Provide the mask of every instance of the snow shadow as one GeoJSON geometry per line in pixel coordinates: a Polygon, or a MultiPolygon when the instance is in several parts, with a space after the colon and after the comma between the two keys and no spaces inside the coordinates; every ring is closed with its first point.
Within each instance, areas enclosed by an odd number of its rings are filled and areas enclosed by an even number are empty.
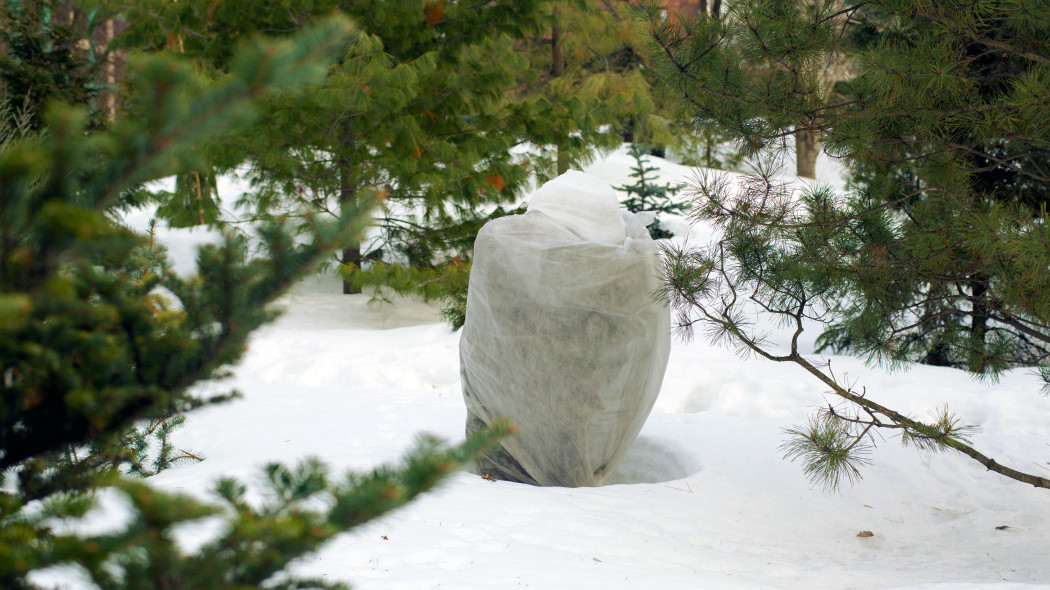
{"type": "Polygon", "coordinates": [[[621,463],[606,481],[606,485],[620,484],[659,483],[683,479],[698,472],[701,468],[693,456],[685,448],[670,440],[658,438],[638,437],[629,449],[621,463]]]}

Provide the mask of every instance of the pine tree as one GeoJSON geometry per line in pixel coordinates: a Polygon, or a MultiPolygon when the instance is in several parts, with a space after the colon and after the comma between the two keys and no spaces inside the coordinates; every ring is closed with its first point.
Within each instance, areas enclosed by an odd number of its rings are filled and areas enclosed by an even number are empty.
{"type": "Polygon", "coordinates": [[[514,43],[535,31],[547,2],[493,2],[477,7],[451,2],[414,1],[393,3],[350,1],[311,4],[271,2],[252,5],[230,2],[137,3],[126,10],[130,18],[152,11],[162,17],[138,20],[125,37],[125,44],[164,47],[166,39],[178,34],[182,53],[220,74],[227,68],[229,42],[254,30],[294,30],[335,9],[354,18],[363,31],[345,49],[325,81],[297,99],[269,101],[264,124],[239,137],[229,139],[238,149],[253,150],[248,161],[256,188],[250,204],[262,218],[306,205],[316,211],[333,214],[357,201],[379,198],[385,202],[376,221],[380,239],[348,248],[341,257],[350,288],[360,288],[352,279],[367,260],[385,260],[418,269],[440,269],[469,250],[473,233],[489,217],[492,210],[515,195],[531,172],[510,149],[527,135],[535,105],[513,101],[516,77],[528,65],[515,51],[514,43]]]}
{"type": "Polygon", "coordinates": [[[734,188],[727,178],[710,175],[692,189],[696,216],[722,229],[724,238],[715,249],[669,251],[667,277],[683,330],[699,324],[744,351],[777,361],[797,363],[833,390],[846,405],[827,408],[784,447],[788,456],[802,459],[811,475],[832,485],[857,476],[875,429],[891,428],[918,447],[960,451],[995,472],[1040,487],[1050,487],[1050,480],[1006,467],[974,449],[966,439],[967,427],[946,408],[934,421],[918,421],[880,404],[797,352],[803,318],[824,322],[870,362],[895,365],[941,354],[986,379],[1014,366],[1036,366],[1050,385],[1050,247],[1045,204],[1029,200],[1048,179],[1050,112],[1043,97],[1050,95],[1050,9],[1044,4],[1010,0],[956,0],[934,3],[894,0],[857,3],[744,0],[732,4],[720,24],[704,18],[679,25],[662,23],[653,5],[648,16],[656,46],[664,53],[666,78],[698,117],[735,134],[754,154],[794,132],[799,122],[821,136],[827,152],[844,160],[855,172],[852,193],[836,196],[829,188],[797,189],[776,179],[771,169],[734,188]],[[847,56],[858,63],[858,76],[838,83],[831,98],[820,87],[819,59],[845,35],[866,35],[873,40],[847,56]],[[741,308],[746,298],[796,328],[790,351],[781,354],[762,343],[741,308]]]}
{"type": "MultiPolygon", "coordinates": [[[[261,505],[247,503],[243,485],[224,479],[216,488],[224,502],[215,506],[125,479],[92,459],[118,448],[129,427],[172,429],[187,410],[233,397],[200,398],[189,391],[195,383],[218,377],[243,354],[250,333],[276,315],[266,306],[364,228],[370,203],[344,209],[339,219],[312,220],[309,235],[294,237],[278,219],[257,229],[266,254],[248,258],[244,239],[230,234],[222,244],[199,250],[197,276],[183,279],[168,271],[163,252],[148,249],[148,239],[116,224],[111,215],[137,185],[200,165],[198,145],[259,116],[258,99],[322,80],[333,53],[351,34],[345,19],[326,20],[282,43],[257,42],[234,55],[229,76],[220,83],[207,82],[187,65],[162,56],[137,60],[130,80],[135,89],[126,112],[101,131],[89,133],[86,110],[68,106],[52,107],[43,132],[5,143],[0,154],[0,471],[18,476],[16,490],[0,492],[0,588],[28,588],[27,574],[59,563],[76,562],[103,588],[346,588],[338,583],[295,580],[283,572],[290,561],[345,530],[407,502],[432,486],[507,429],[503,425],[454,449],[424,438],[402,464],[332,482],[316,460],[290,468],[271,464],[266,470],[274,500],[261,505]],[[87,537],[53,530],[53,519],[82,517],[93,504],[101,487],[122,492],[131,504],[130,521],[116,531],[87,537]],[[230,526],[195,554],[184,554],[175,541],[174,526],[210,515],[223,515],[230,526]],[[61,460],[63,453],[87,453],[84,460],[61,460]]],[[[154,467],[174,458],[162,450],[154,467]]]]}
{"type": "MultiPolygon", "coordinates": [[[[829,46],[824,54],[812,57],[816,63],[812,65],[817,73],[817,82],[824,101],[842,98],[835,95],[835,85],[839,82],[846,80],[850,74],[850,61],[841,44],[850,40],[848,38],[840,38],[840,44],[829,46]]],[[[810,129],[807,122],[803,121],[795,127],[794,138],[796,169],[796,176],[816,179],[816,162],[822,147],[819,132],[810,129]]],[[[837,26],[842,26],[848,13],[845,9],[846,3],[839,0],[826,8],[839,22],[837,26]]],[[[811,0],[807,0],[815,9],[817,5],[811,0]]]]}
{"type": "MultiPolygon", "coordinates": [[[[620,186],[615,188],[628,193],[629,197],[621,202],[626,210],[633,213],[648,211],[677,214],[682,212],[689,208],[688,203],[676,202],[671,198],[681,190],[681,185],[673,186],[667,183],[658,186],[649,175],[657,169],[645,161],[645,157],[648,153],[650,148],[636,144],[630,144],[629,153],[635,160],[630,177],[637,179],[634,184],[620,186]]],[[[672,237],[673,233],[659,226],[659,218],[655,218],[653,222],[648,228],[650,236],[654,239],[663,239],[672,237]]]]}
{"type": "MultiPolygon", "coordinates": [[[[669,145],[683,135],[653,93],[650,74],[637,49],[644,31],[633,21],[622,18],[627,4],[586,1],[555,3],[548,0],[502,1],[473,5],[446,1],[372,2],[344,0],[305,4],[272,0],[262,3],[184,1],[177,3],[161,1],[129,3],[123,10],[133,23],[120,43],[155,51],[171,48],[220,76],[228,66],[230,41],[261,31],[291,31],[334,9],[352,16],[366,33],[349,45],[326,81],[301,99],[272,101],[262,126],[229,142],[255,151],[247,161],[256,186],[247,203],[261,218],[305,205],[324,213],[338,212],[341,202],[378,195],[384,200],[371,237],[340,256],[348,290],[374,287],[377,299],[389,292],[420,294],[426,299],[445,299],[450,317],[460,317],[475,233],[487,220],[516,211],[509,206],[535,177],[540,182],[555,175],[559,157],[562,167],[583,165],[597,149],[618,146],[625,122],[644,140],[669,145]],[[555,51],[562,57],[561,75],[553,76],[555,51]],[[563,32],[556,39],[552,34],[556,17],[563,32]]],[[[185,211],[171,211],[187,220],[208,212],[192,182],[190,192],[179,195],[185,211]]],[[[242,163],[218,155],[228,168],[242,163]]],[[[213,151],[229,150],[222,142],[213,151]]]]}
{"type": "MultiPolygon", "coordinates": [[[[719,158],[709,142],[711,134],[700,136],[678,113],[675,104],[657,90],[655,75],[645,51],[645,31],[633,17],[632,3],[589,0],[550,3],[550,15],[539,19],[537,34],[515,43],[514,51],[527,59],[527,68],[517,67],[515,89],[507,94],[526,123],[523,130],[507,124],[498,132],[518,135],[511,137],[513,145],[527,144],[530,150],[518,155],[517,164],[539,184],[570,168],[582,168],[599,152],[612,149],[624,140],[650,143],[662,152],[671,149],[688,161],[702,152],[711,159],[719,158]]],[[[407,257],[408,264],[374,263],[359,276],[369,287],[423,295],[424,299],[441,299],[444,303],[443,315],[455,329],[463,325],[473,239],[483,223],[495,217],[524,211],[499,207],[486,217],[476,218],[458,226],[462,237],[452,258],[444,258],[439,266],[426,262],[432,251],[426,244],[436,232],[431,228],[420,233],[414,252],[425,254],[407,257]]],[[[516,197],[525,185],[518,183],[510,194],[516,197]]]]}
{"type": "MultiPolygon", "coordinates": [[[[982,311],[996,296],[986,283],[995,275],[994,262],[971,258],[969,271],[946,277],[941,287],[963,295],[973,313],[958,313],[958,301],[938,295],[929,296],[913,308],[920,316],[913,327],[900,336],[910,350],[910,358],[925,363],[984,372],[989,360],[974,351],[967,341],[973,339],[989,344],[1003,331],[994,325],[995,319],[982,311]]],[[[945,120],[943,133],[959,148],[955,155],[963,169],[970,171],[969,188],[975,198],[1025,204],[1037,217],[1050,200],[1050,177],[1046,172],[1050,163],[1050,153],[1041,148],[1026,152],[1024,147],[1004,145],[999,138],[987,139],[974,132],[966,121],[945,120]]],[[[1016,57],[971,44],[959,49],[969,62],[970,93],[975,102],[994,102],[1010,91],[1009,86],[1018,75],[1019,64],[1016,57]]],[[[916,154],[914,146],[902,146],[900,158],[858,162],[854,167],[854,183],[871,186],[887,183],[914,187],[921,186],[921,169],[910,162],[916,154]]],[[[1013,365],[1035,365],[1049,357],[1050,346],[1039,338],[1020,331],[999,343],[998,362],[1013,365]]],[[[883,15],[860,13],[851,36],[862,50],[899,39],[913,43],[911,31],[888,26],[883,15]]],[[[863,345],[857,346],[850,334],[850,322],[844,321],[831,326],[818,341],[824,349],[836,352],[863,351],[863,345]]],[[[993,39],[1011,34],[1011,29],[992,14],[974,26],[973,35],[993,39]]],[[[846,316],[856,315],[856,311],[849,311],[846,316]]]]}
{"type": "Polygon", "coordinates": [[[550,24],[541,38],[532,40],[527,48],[530,57],[532,77],[522,82],[522,86],[550,106],[542,124],[560,126],[562,137],[556,136],[554,145],[539,146],[549,171],[541,174],[540,181],[548,179],[550,174],[563,172],[569,166],[581,167],[590,161],[595,151],[616,147],[620,141],[650,145],[660,155],[671,150],[685,161],[696,162],[705,155],[711,162],[719,156],[715,143],[720,141],[708,129],[696,128],[676,102],[659,88],[644,28],[638,21],[636,3],[623,1],[575,0],[557,5],[550,24]]]}
{"type": "Polygon", "coordinates": [[[520,83],[526,100],[534,101],[537,106],[534,125],[547,127],[546,142],[531,138],[538,161],[539,183],[573,168],[580,168],[592,158],[596,148],[608,150],[620,144],[625,125],[641,137],[654,131],[648,124],[655,107],[649,84],[642,73],[642,62],[633,45],[641,39],[640,32],[631,20],[623,18],[625,2],[609,3],[589,0],[553,3],[552,14],[541,30],[541,35],[530,40],[525,47],[531,65],[520,83]]]}

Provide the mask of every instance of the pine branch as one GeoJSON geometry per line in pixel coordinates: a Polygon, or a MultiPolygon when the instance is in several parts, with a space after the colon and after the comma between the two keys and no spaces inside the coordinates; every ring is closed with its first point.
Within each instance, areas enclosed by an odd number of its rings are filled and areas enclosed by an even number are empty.
{"type": "MultiPolygon", "coordinates": [[[[1009,478],[1037,487],[1050,489],[1050,479],[1027,473],[1005,466],[981,453],[962,440],[954,430],[945,431],[910,418],[854,392],[840,384],[833,376],[823,372],[798,352],[797,341],[803,330],[802,320],[806,304],[804,299],[800,299],[797,310],[776,312],[792,318],[797,325],[791,340],[791,351],[783,355],[772,354],[756,339],[745,332],[732,317],[732,309],[737,304],[735,284],[728,275],[724,262],[708,267],[708,272],[716,273],[718,281],[728,292],[728,298],[723,296],[718,299],[720,311],[712,310],[699,295],[708,291],[696,290],[697,282],[695,278],[682,277],[682,268],[676,266],[674,261],[683,259],[685,252],[666,249],[665,277],[670,288],[672,305],[682,313],[697,311],[705,321],[751,352],[765,359],[777,362],[791,362],[801,367],[829,387],[834,394],[870,412],[873,417],[882,416],[887,422],[874,419],[865,424],[876,428],[903,429],[915,440],[922,439],[941,447],[951,448],[977,461],[989,470],[1009,478]]],[[[830,488],[837,486],[842,475],[852,482],[857,473],[858,461],[847,461],[843,458],[848,447],[843,444],[843,433],[833,429],[826,433],[827,440],[820,443],[832,456],[821,459],[807,468],[807,473],[829,483],[830,488]]],[[[785,450],[788,456],[806,460],[809,452],[796,444],[789,443],[785,450]]],[[[700,284],[710,284],[710,280],[705,278],[700,284]]],[[[812,435],[804,435],[815,445],[812,435]]],[[[791,431],[797,435],[805,431],[791,431]]]]}
{"type": "MultiPolygon", "coordinates": [[[[868,413],[868,419],[848,417],[831,409],[824,414],[830,419],[811,423],[809,428],[792,430],[793,439],[782,447],[789,458],[804,460],[808,476],[831,487],[856,479],[863,461],[849,455],[877,428],[902,432],[902,440],[929,449],[953,449],[984,465],[989,470],[1035,487],[1050,488],[1050,480],[1005,466],[976,450],[965,439],[966,428],[945,412],[933,425],[900,414],[839,383],[833,373],[822,371],[798,352],[798,340],[803,331],[803,318],[823,315],[809,312],[808,308],[828,295],[816,287],[823,279],[790,280],[785,273],[803,260],[788,258],[790,262],[783,266],[772,255],[787,252],[800,232],[823,229],[815,220],[797,219],[775,194],[780,189],[767,178],[756,179],[732,205],[724,197],[731,186],[704,178],[692,191],[697,200],[694,215],[703,220],[715,220],[726,229],[724,240],[708,249],[694,249],[670,245],[665,248],[663,273],[680,332],[688,337],[698,323],[705,326],[713,341],[723,341],[767,360],[797,364],[832,389],[832,393],[868,413]],[[789,353],[775,354],[746,329],[737,309],[742,300],[751,301],[768,314],[789,320],[794,326],[789,353]],[[782,238],[785,250],[764,250],[757,235],[764,231],[782,238]],[[854,434],[834,424],[845,422],[862,428],[854,434]],[[753,209],[742,205],[758,203],[753,209]]],[[[833,227],[842,227],[840,218],[832,218],[833,227]]],[[[972,299],[969,294],[959,294],[962,301],[972,299]]],[[[984,350],[973,351],[987,356],[984,350]]]]}

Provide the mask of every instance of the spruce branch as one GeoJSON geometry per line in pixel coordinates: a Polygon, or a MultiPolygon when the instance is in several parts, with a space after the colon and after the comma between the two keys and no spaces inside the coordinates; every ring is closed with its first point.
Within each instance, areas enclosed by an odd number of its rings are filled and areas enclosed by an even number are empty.
{"type": "MultiPolygon", "coordinates": [[[[58,110],[48,134],[3,146],[0,158],[4,202],[17,207],[18,214],[4,216],[0,281],[5,297],[28,296],[33,303],[16,309],[11,321],[3,323],[2,368],[17,391],[52,392],[41,396],[12,396],[0,432],[0,469],[67,446],[87,443],[100,432],[121,431],[141,417],[182,410],[230,398],[233,394],[203,401],[186,392],[193,383],[220,375],[220,369],[241,355],[249,332],[274,315],[263,307],[364,227],[370,202],[347,210],[345,217],[312,227],[312,241],[297,246],[291,238],[280,241],[298,263],[270,270],[264,261],[246,261],[241,243],[235,240],[202,250],[201,280],[182,280],[167,270],[161,253],[148,246],[149,240],[114,225],[110,219],[115,195],[132,179],[145,180],[162,170],[173,171],[194,143],[243,119],[236,111],[259,93],[324,71],[306,66],[346,36],[346,22],[337,18],[279,46],[252,50],[248,60],[264,70],[241,71],[211,93],[190,102],[188,110],[166,109],[140,116],[128,115],[103,132],[85,135],[82,114],[70,109],[58,110]],[[107,402],[85,404],[86,415],[75,415],[62,392],[73,383],[87,395],[108,395],[107,402]],[[184,308],[175,313],[159,309],[152,289],[165,286],[184,308]],[[243,279],[224,296],[213,289],[234,275],[243,279]],[[56,431],[26,426],[58,421],[65,425],[56,431]],[[70,337],[54,338],[55,330],[70,337]]],[[[148,64],[157,92],[145,92],[130,108],[141,115],[159,94],[185,91],[196,84],[189,72],[160,58],[148,64]]],[[[136,442],[128,455],[109,449],[98,457],[128,458],[133,470],[145,472],[136,442]]],[[[157,465],[161,469],[177,457],[164,439],[157,465]]],[[[29,479],[44,474],[45,470],[26,472],[29,479]]],[[[37,491],[47,489],[40,480],[37,491]]]]}
{"type": "Polygon", "coordinates": [[[25,501],[11,495],[0,495],[0,546],[6,559],[0,559],[0,580],[5,588],[25,588],[27,573],[62,563],[78,563],[99,587],[116,590],[132,590],[143,587],[182,590],[209,588],[347,588],[341,583],[316,584],[287,571],[294,560],[317,550],[338,534],[402,506],[431,489],[512,431],[504,421],[452,447],[432,437],[420,437],[398,464],[381,466],[367,473],[349,473],[335,479],[321,462],[311,458],[291,467],[273,464],[266,467],[266,500],[259,505],[246,499],[246,486],[228,477],[215,484],[220,503],[207,503],[185,495],[159,491],[138,480],[105,477],[96,479],[99,489],[112,488],[122,493],[130,506],[127,524],[97,536],[54,532],[49,526],[49,518],[82,518],[95,504],[98,494],[56,495],[45,500],[42,510],[24,511],[25,501]],[[222,519],[226,525],[219,535],[194,553],[186,555],[177,544],[174,529],[206,517],[222,519]]]}

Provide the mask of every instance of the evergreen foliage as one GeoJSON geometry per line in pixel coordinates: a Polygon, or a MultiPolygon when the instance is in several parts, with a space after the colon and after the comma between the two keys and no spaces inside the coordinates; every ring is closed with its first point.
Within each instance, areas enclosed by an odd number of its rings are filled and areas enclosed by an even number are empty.
{"type": "MultiPolygon", "coordinates": [[[[684,202],[676,202],[671,198],[681,190],[681,185],[673,186],[668,183],[659,186],[648,175],[658,169],[646,163],[644,158],[650,151],[649,147],[636,144],[630,144],[629,153],[635,160],[630,177],[637,179],[634,184],[620,186],[615,188],[631,195],[621,202],[625,209],[633,213],[644,211],[651,211],[659,213],[681,213],[689,208],[689,204],[684,202]]],[[[655,218],[653,222],[648,228],[650,236],[654,239],[662,239],[671,237],[674,233],[659,227],[659,218],[655,218]]]]}
{"type": "Polygon", "coordinates": [[[0,92],[16,108],[25,108],[32,114],[31,123],[34,129],[41,129],[47,105],[55,100],[70,104],[81,105],[89,108],[89,127],[98,127],[102,122],[102,113],[95,101],[102,87],[98,75],[104,59],[90,51],[83,51],[79,45],[85,37],[90,38],[97,23],[96,19],[89,18],[82,29],[56,21],[51,13],[56,9],[54,0],[36,0],[31,2],[0,2],[0,75],[0,92]]]}
{"type": "MultiPolygon", "coordinates": [[[[377,196],[383,200],[370,236],[339,256],[347,292],[371,287],[377,299],[390,300],[389,292],[445,300],[449,317],[460,317],[473,241],[478,230],[487,220],[516,211],[510,205],[532,181],[542,182],[570,166],[582,166],[597,149],[612,149],[626,132],[660,145],[682,145],[684,133],[654,90],[652,71],[639,49],[645,30],[626,15],[627,2],[507,0],[477,4],[422,0],[391,2],[336,0],[306,4],[276,0],[259,3],[154,0],[127,4],[122,9],[132,25],[119,41],[124,47],[178,52],[218,76],[228,69],[230,43],[255,31],[290,32],[335,9],[355,19],[364,33],[348,45],[326,80],[301,98],[270,101],[264,121],[250,132],[214,145],[215,159],[227,168],[242,163],[221,153],[250,151],[247,174],[256,187],[243,203],[260,219],[307,207],[325,214],[338,212],[342,204],[377,196]]],[[[207,170],[179,186],[173,208],[161,213],[185,223],[215,222],[214,198],[207,170]]]]}
{"type": "Polygon", "coordinates": [[[364,225],[363,209],[349,212],[341,222],[315,225],[313,240],[298,246],[278,222],[261,230],[269,258],[246,260],[244,239],[230,236],[223,245],[201,249],[199,277],[181,280],[159,259],[159,268],[145,268],[144,239],[113,223],[107,214],[122,203],[126,192],[146,181],[169,174],[195,159],[194,145],[254,115],[247,99],[264,91],[289,89],[318,75],[317,58],[330,50],[335,32],[331,23],[277,52],[262,45],[239,55],[236,77],[189,98],[189,89],[198,90],[192,69],[158,58],[141,60],[135,82],[141,90],[126,117],[113,122],[105,133],[85,134],[88,118],[84,111],[69,107],[53,109],[43,135],[6,144],[0,163],[0,279],[2,285],[0,358],[5,386],[0,431],[0,470],[19,465],[25,493],[32,495],[66,487],[67,476],[84,475],[81,463],[54,470],[43,457],[71,445],[97,444],[115,450],[120,446],[113,436],[140,418],[161,418],[205,402],[187,393],[187,387],[240,357],[249,332],[273,316],[264,306],[312,268],[312,264],[364,225]],[[178,310],[153,293],[162,285],[178,303],[178,310]]]}
{"type": "Polygon", "coordinates": [[[8,98],[1,98],[0,103],[0,150],[9,143],[23,137],[27,137],[33,134],[33,119],[34,113],[31,107],[24,102],[16,107],[8,98]]]}
{"type": "Polygon", "coordinates": [[[342,588],[346,585],[294,579],[282,572],[290,561],[345,530],[395,508],[429,488],[509,429],[501,424],[453,449],[424,438],[400,465],[331,482],[319,462],[307,461],[293,469],[269,465],[270,500],[259,506],[247,502],[243,485],[225,479],[216,486],[223,503],[208,504],[119,477],[120,464],[139,474],[163,468],[180,456],[162,445],[189,409],[230,399],[235,393],[202,399],[189,390],[195,384],[218,377],[243,354],[250,332],[276,316],[267,306],[297,280],[316,270],[318,263],[363,230],[370,202],[346,208],[334,220],[307,216],[310,233],[293,235],[279,218],[257,228],[264,255],[247,257],[245,238],[229,234],[221,244],[199,249],[197,276],[182,279],[169,271],[163,250],[115,222],[112,215],[141,184],[201,165],[201,143],[258,118],[257,100],[322,80],[335,51],[352,34],[345,19],[328,19],[282,43],[255,42],[233,56],[229,75],[217,84],[201,78],[191,66],[160,55],[137,59],[132,64],[134,89],[126,113],[109,123],[105,131],[89,132],[85,109],[55,105],[45,119],[44,132],[7,142],[0,149],[0,471],[17,479],[14,490],[0,492],[0,588],[30,588],[29,573],[52,565],[75,562],[102,588],[342,588]],[[131,506],[126,520],[104,534],[84,535],[55,528],[56,519],[75,521],[87,513],[101,493],[123,494],[131,506]],[[186,554],[176,545],[173,527],[213,515],[224,517],[227,527],[196,553],[186,554]],[[137,442],[145,439],[137,428],[154,431],[162,444],[150,466],[137,442]]]}
{"type": "MultiPolygon", "coordinates": [[[[569,167],[581,167],[591,158],[594,148],[611,149],[623,142],[651,145],[655,154],[672,153],[683,162],[727,169],[740,163],[739,153],[731,148],[728,136],[709,125],[694,125],[693,115],[683,110],[673,96],[660,87],[645,28],[637,17],[637,1],[575,0],[555,4],[551,21],[542,38],[528,45],[532,72],[539,75],[525,81],[525,87],[545,98],[550,107],[545,118],[564,128],[565,138],[551,145],[537,145],[550,170],[561,173],[569,167]]],[[[540,182],[549,179],[541,170],[540,182]]]]}
{"type": "Polygon", "coordinates": [[[551,3],[551,17],[543,22],[542,35],[530,40],[524,49],[530,64],[520,81],[524,97],[535,102],[534,125],[544,125],[548,130],[543,137],[529,137],[537,162],[538,184],[572,168],[580,168],[590,160],[595,149],[610,150],[619,145],[624,135],[662,144],[675,143],[670,122],[661,117],[660,105],[653,91],[645,57],[638,49],[644,38],[643,32],[632,19],[626,18],[627,2],[604,2],[596,0],[574,0],[551,3]]]}
{"type": "MultiPolygon", "coordinates": [[[[527,70],[528,63],[515,49],[515,43],[536,33],[546,12],[547,2],[492,2],[477,6],[460,3],[415,1],[377,3],[354,0],[306,4],[274,1],[246,5],[238,2],[136,2],[125,10],[132,24],[121,43],[162,49],[174,37],[181,53],[219,76],[228,69],[228,43],[253,31],[293,31],[335,9],[354,18],[362,30],[344,49],[323,83],[311,87],[301,98],[270,100],[262,124],[217,146],[218,151],[248,152],[249,175],[256,187],[245,203],[261,219],[308,207],[316,212],[333,215],[358,201],[383,200],[376,222],[378,239],[348,248],[340,258],[350,286],[358,289],[370,279],[359,275],[364,262],[379,260],[442,275],[449,262],[468,253],[475,231],[498,205],[514,196],[532,172],[511,149],[524,138],[548,134],[538,122],[537,102],[516,99],[517,75],[527,70]]],[[[241,160],[222,158],[230,167],[241,160]]],[[[417,285],[432,278],[419,275],[417,285]]]]}
{"type": "Polygon", "coordinates": [[[59,564],[76,563],[96,585],[107,590],[177,590],[266,588],[348,590],[347,583],[293,577],[286,570],[292,560],[318,549],[336,535],[401,506],[432,487],[492,444],[493,439],[507,433],[506,425],[499,425],[453,449],[423,437],[398,465],[382,467],[364,475],[351,473],[334,482],[318,460],[304,460],[293,468],[271,463],[265,467],[266,499],[260,506],[247,501],[245,485],[229,478],[219,480],[214,491],[221,500],[217,503],[206,503],[186,495],[158,491],[140,481],[122,479],[94,480],[101,490],[90,494],[59,494],[47,498],[41,509],[27,510],[24,498],[0,494],[0,584],[7,590],[31,589],[25,574],[59,564]],[[90,535],[54,531],[49,521],[58,518],[74,523],[96,504],[100,493],[121,493],[131,505],[127,519],[116,531],[90,535]],[[210,516],[222,517],[226,524],[222,532],[189,555],[183,552],[176,541],[175,528],[210,516]]]}
{"type": "Polygon", "coordinates": [[[655,44],[664,55],[665,78],[697,116],[735,134],[753,154],[776,144],[801,122],[854,171],[851,193],[837,196],[828,188],[798,189],[775,179],[775,169],[767,169],[735,186],[724,176],[701,174],[692,190],[695,217],[723,230],[722,242],[711,248],[670,250],[666,275],[684,331],[700,324],[715,339],[730,342],[746,353],[799,364],[848,402],[845,407],[829,406],[785,448],[789,456],[803,458],[810,472],[835,482],[854,473],[852,441],[872,440],[873,428],[896,429],[905,442],[960,451],[1000,474],[1041,487],[1050,487],[1050,480],[1004,467],[969,446],[965,427],[947,408],[931,421],[916,420],[881,405],[798,353],[797,342],[806,318],[831,326],[824,340],[862,354],[868,361],[898,366],[907,361],[933,361],[933,355],[990,379],[1010,367],[1039,365],[1046,379],[1050,348],[1050,239],[1042,188],[1050,177],[1047,166],[1050,114],[1045,97],[1050,95],[1050,6],[1018,0],[956,0],[934,3],[907,0],[795,2],[744,0],[731,4],[720,22],[706,17],[680,23],[662,23],[656,5],[649,6],[648,17],[655,44]],[[848,34],[859,40],[849,55],[860,73],[824,93],[820,84],[819,59],[848,34]],[[745,308],[751,305],[795,328],[790,352],[776,352],[752,329],[745,308]]]}

